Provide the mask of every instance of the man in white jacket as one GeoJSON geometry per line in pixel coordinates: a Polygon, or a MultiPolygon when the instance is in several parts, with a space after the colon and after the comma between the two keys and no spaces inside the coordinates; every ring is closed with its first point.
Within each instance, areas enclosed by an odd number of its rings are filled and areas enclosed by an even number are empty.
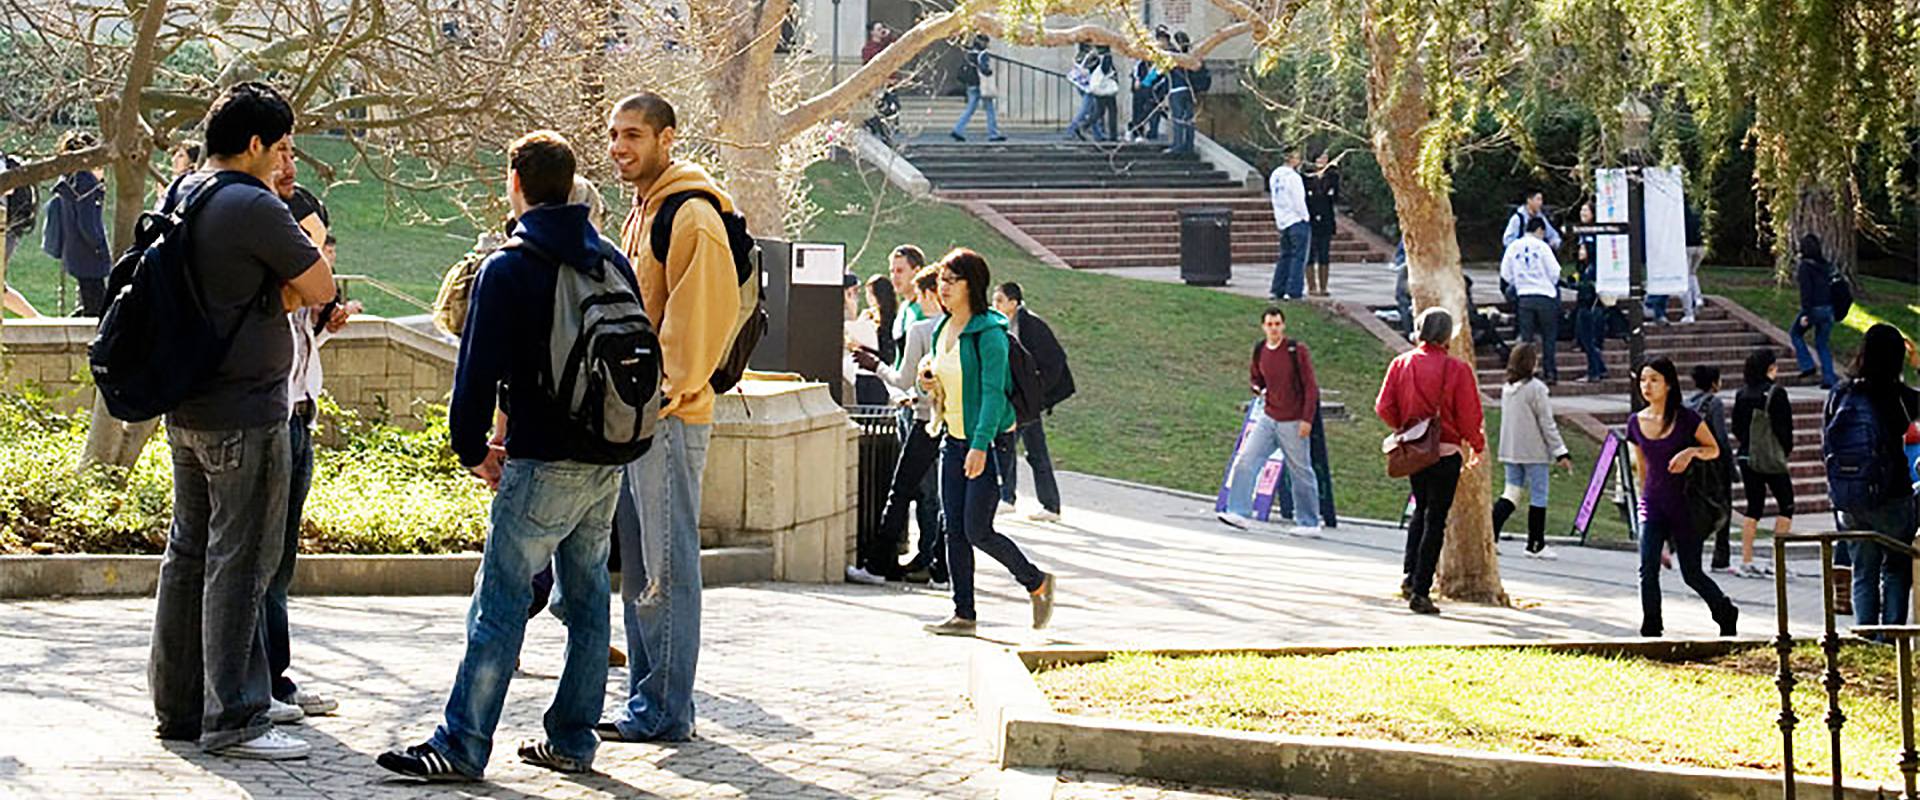
{"type": "Polygon", "coordinates": [[[1541,375],[1548,384],[1557,383],[1556,349],[1560,306],[1558,282],[1560,267],[1552,249],[1546,241],[1546,223],[1542,217],[1534,217],[1526,223],[1526,234],[1508,245],[1501,263],[1501,279],[1513,287],[1517,295],[1516,309],[1520,341],[1538,338],[1542,349],[1541,375]]]}

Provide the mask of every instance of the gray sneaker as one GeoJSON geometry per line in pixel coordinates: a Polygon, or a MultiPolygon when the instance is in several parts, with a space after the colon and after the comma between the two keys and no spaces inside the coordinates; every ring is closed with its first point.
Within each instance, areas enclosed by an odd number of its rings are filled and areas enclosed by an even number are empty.
{"type": "Polygon", "coordinates": [[[1045,629],[1052,618],[1054,608],[1055,586],[1055,576],[1050,573],[1043,573],[1043,581],[1039,590],[1030,594],[1032,609],[1033,629],[1045,629]]]}
{"type": "Polygon", "coordinates": [[[938,624],[930,624],[923,626],[923,630],[934,635],[947,636],[963,636],[970,637],[975,635],[977,630],[977,621],[953,616],[938,624]]]}

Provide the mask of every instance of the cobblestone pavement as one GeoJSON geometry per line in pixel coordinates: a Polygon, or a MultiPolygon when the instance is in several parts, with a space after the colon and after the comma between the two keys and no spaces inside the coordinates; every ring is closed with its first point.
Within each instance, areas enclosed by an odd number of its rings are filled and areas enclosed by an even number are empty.
{"type": "MultiPolygon", "coordinates": [[[[387,747],[421,741],[436,723],[462,648],[466,598],[297,597],[293,603],[295,675],[343,702],[339,714],[292,728],[316,747],[309,760],[277,764],[209,759],[190,746],[154,740],[144,674],[153,604],[148,598],[0,602],[0,797],[97,798],[173,796],[202,798],[541,797],[984,798],[999,786],[965,700],[967,658],[978,648],[1059,642],[1108,646],[1251,645],[1338,640],[1393,642],[1633,635],[1638,617],[1631,554],[1563,549],[1560,562],[1508,560],[1503,566],[1512,609],[1444,603],[1442,618],[1414,618],[1393,595],[1399,581],[1399,531],[1350,525],[1319,541],[1224,529],[1195,500],[1063,474],[1068,506],[1065,525],[1003,524],[1041,567],[1059,574],[1060,607],[1051,631],[1029,631],[1023,593],[990,558],[979,563],[981,640],[925,637],[918,627],[951,611],[947,597],[904,587],[765,585],[710,590],[706,595],[706,639],[699,676],[699,741],[681,746],[603,746],[593,776],[566,777],[520,764],[512,752],[520,737],[536,734],[558,670],[564,630],[549,616],[532,623],[522,673],[512,687],[486,784],[424,788],[389,781],[371,758],[387,747]]],[[[1060,783],[1063,797],[1175,798],[1221,796],[1091,777],[1060,783]]],[[[1711,635],[1706,609],[1668,574],[1669,635],[1711,635]]],[[[1721,580],[1746,611],[1747,632],[1763,633],[1772,618],[1770,582],[1721,580]]],[[[1792,586],[1796,626],[1811,632],[1818,587],[1803,579],[1792,586]]],[[[613,671],[608,702],[620,701],[625,670],[613,671]]]]}
{"type": "Polygon", "coordinates": [[[1216,787],[1198,787],[1114,774],[1063,771],[1054,793],[1054,800],[1324,800],[1302,795],[1216,787]]]}

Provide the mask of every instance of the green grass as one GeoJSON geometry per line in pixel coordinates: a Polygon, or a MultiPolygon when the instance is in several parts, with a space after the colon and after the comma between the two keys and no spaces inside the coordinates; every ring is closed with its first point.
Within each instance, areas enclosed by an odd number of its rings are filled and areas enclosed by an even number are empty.
{"type": "MultiPolygon", "coordinates": [[[[314,171],[302,165],[301,182],[321,195],[328,207],[339,246],[338,273],[369,275],[419,300],[431,303],[445,269],[466,252],[475,238],[472,226],[462,221],[441,224],[417,221],[390,204],[383,185],[351,169],[341,169],[330,186],[324,185],[314,171]]],[[[62,275],[56,262],[42,254],[39,247],[40,228],[36,228],[9,262],[6,279],[45,314],[57,309],[63,279],[68,309],[78,303],[73,280],[62,275]]],[[[384,316],[405,316],[424,312],[394,296],[365,285],[348,287],[352,298],[362,301],[370,312],[384,316]]],[[[314,136],[300,139],[301,150],[329,164],[349,163],[354,152],[348,143],[337,138],[314,136]]],[[[442,219],[454,216],[455,207],[443,198],[425,195],[417,198],[427,214],[442,219]]],[[[42,199],[50,198],[50,184],[42,186],[42,199]]],[[[106,214],[111,228],[111,196],[106,214]]]]}
{"type": "MultiPolygon", "coordinates": [[[[1352,651],[1333,655],[1269,657],[1248,654],[1180,659],[1123,653],[1103,662],[1046,670],[1035,676],[1056,709],[1067,713],[1277,734],[1370,738],[1503,752],[1722,768],[1777,770],[1780,763],[1779,694],[1772,677],[1777,665],[1771,650],[1755,650],[1703,663],[1681,664],[1525,649],[1414,648],[1352,651]]],[[[1842,650],[1844,731],[1842,745],[1849,777],[1880,781],[1898,780],[1899,725],[1891,648],[1861,645],[1842,650]]],[[[1831,775],[1824,692],[1813,678],[1821,668],[1817,648],[1805,643],[1794,655],[1801,679],[1792,698],[1801,723],[1794,736],[1796,768],[1806,775],[1831,775]]]]}
{"type": "MultiPolygon", "coordinates": [[[[1836,325],[1831,337],[1831,345],[1837,364],[1843,366],[1856,350],[1865,331],[1874,324],[1884,322],[1892,325],[1912,337],[1920,334],[1920,285],[1873,277],[1861,277],[1855,304],[1848,317],[1836,325]]],[[[1724,295],[1785,330],[1790,328],[1799,309],[1797,285],[1778,282],[1769,268],[1703,267],[1701,273],[1702,289],[1709,293],[1724,295]]]]}

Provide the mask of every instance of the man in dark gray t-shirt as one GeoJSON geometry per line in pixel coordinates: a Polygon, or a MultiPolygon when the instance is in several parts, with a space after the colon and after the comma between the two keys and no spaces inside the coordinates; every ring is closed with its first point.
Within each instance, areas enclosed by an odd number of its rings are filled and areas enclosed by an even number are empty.
{"type": "MultiPolygon", "coordinates": [[[[322,257],[305,232],[295,223],[286,203],[266,188],[250,181],[224,188],[212,197],[190,223],[193,256],[191,266],[209,298],[210,318],[217,331],[228,331],[245,314],[225,360],[168,418],[168,426],[205,430],[229,430],[284,423],[290,412],[285,388],[292,361],[292,348],[278,287],[298,276],[322,257]]],[[[217,175],[205,169],[184,178],[177,190],[183,195],[217,175]]]]}

